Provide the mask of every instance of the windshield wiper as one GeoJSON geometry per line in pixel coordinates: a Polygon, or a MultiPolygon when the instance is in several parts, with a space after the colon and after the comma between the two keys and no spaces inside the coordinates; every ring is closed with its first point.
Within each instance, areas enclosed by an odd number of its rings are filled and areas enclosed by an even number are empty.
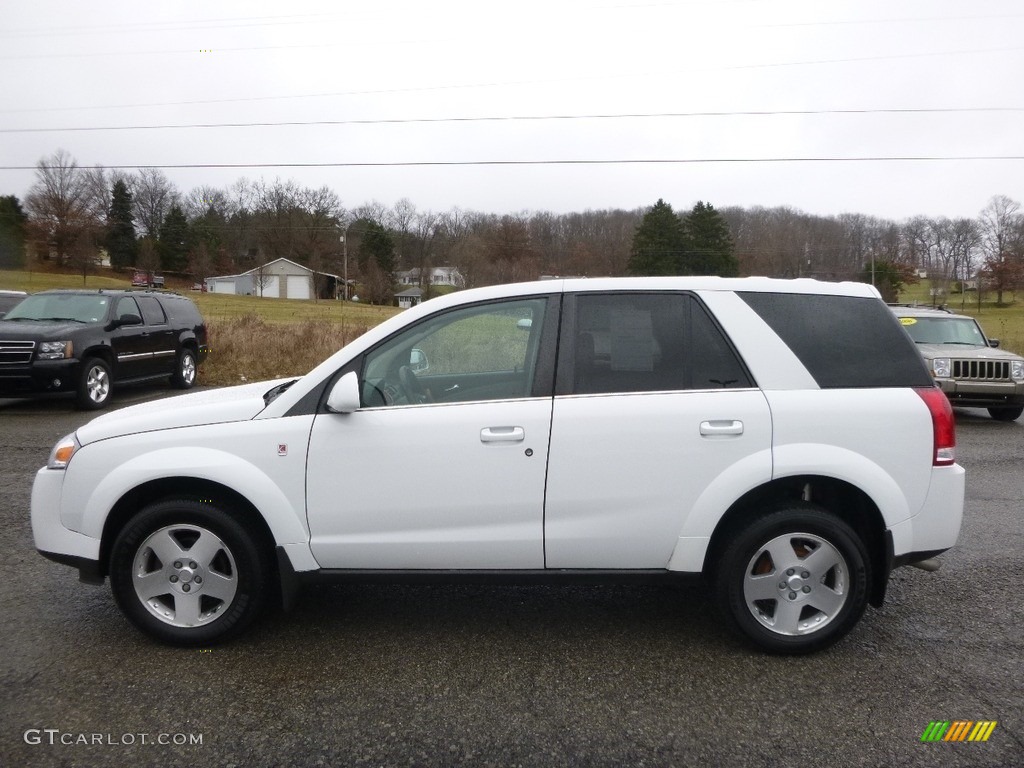
{"type": "Polygon", "coordinates": [[[77,318],[71,317],[50,317],[46,318],[41,318],[41,320],[50,321],[64,322],[68,321],[82,323],[83,325],[86,321],[81,320],[77,318]]]}
{"type": "Polygon", "coordinates": [[[268,405],[282,393],[294,384],[299,379],[293,379],[293,380],[277,385],[265,393],[263,397],[266,406],[268,405]]]}

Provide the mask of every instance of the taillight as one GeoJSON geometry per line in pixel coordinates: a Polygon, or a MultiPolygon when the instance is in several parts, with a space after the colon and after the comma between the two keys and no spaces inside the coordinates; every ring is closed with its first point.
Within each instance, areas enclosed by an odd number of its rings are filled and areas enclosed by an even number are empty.
{"type": "Polygon", "coordinates": [[[933,466],[948,466],[955,463],[955,449],[956,443],[954,414],[946,396],[937,386],[930,388],[920,388],[916,390],[928,407],[932,418],[934,444],[933,459],[933,466]]]}

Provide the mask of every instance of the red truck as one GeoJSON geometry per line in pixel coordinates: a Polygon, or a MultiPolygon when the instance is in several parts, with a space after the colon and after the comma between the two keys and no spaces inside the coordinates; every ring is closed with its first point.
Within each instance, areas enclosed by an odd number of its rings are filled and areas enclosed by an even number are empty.
{"type": "Polygon", "coordinates": [[[164,288],[164,276],[155,273],[143,270],[136,270],[133,275],[131,283],[132,287],[147,287],[164,288]]]}

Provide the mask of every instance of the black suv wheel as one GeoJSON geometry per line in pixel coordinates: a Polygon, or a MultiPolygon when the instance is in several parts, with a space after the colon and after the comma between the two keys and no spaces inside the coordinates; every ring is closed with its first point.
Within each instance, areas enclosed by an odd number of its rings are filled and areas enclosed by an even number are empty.
{"type": "Polygon", "coordinates": [[[77,403],[80,408],[87,410],[103,408],[107,403],[113,391],[113,383],[109,365],[100,358],[89,358],[83,361],[76,393],[77,403]]]}

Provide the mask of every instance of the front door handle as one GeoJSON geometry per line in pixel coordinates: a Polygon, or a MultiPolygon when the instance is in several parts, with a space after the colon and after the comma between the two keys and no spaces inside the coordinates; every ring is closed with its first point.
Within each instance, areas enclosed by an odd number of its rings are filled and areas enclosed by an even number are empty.
{"type": "Polygon", "coordinates": [[[711,421],[702,421],[700,425],[700,434],[703,436],[720,436],[739,435],[743,434],[743,422],[736,420],[715,420],[711,421]]]}
{"type": "Polygon", "coordinates": [[[525,438],[525,430],[521,427],[497,427],[485,428],[481,430],[480,437],[481,442],[487,443],[500,442],[522,442],[525,438]]]}

